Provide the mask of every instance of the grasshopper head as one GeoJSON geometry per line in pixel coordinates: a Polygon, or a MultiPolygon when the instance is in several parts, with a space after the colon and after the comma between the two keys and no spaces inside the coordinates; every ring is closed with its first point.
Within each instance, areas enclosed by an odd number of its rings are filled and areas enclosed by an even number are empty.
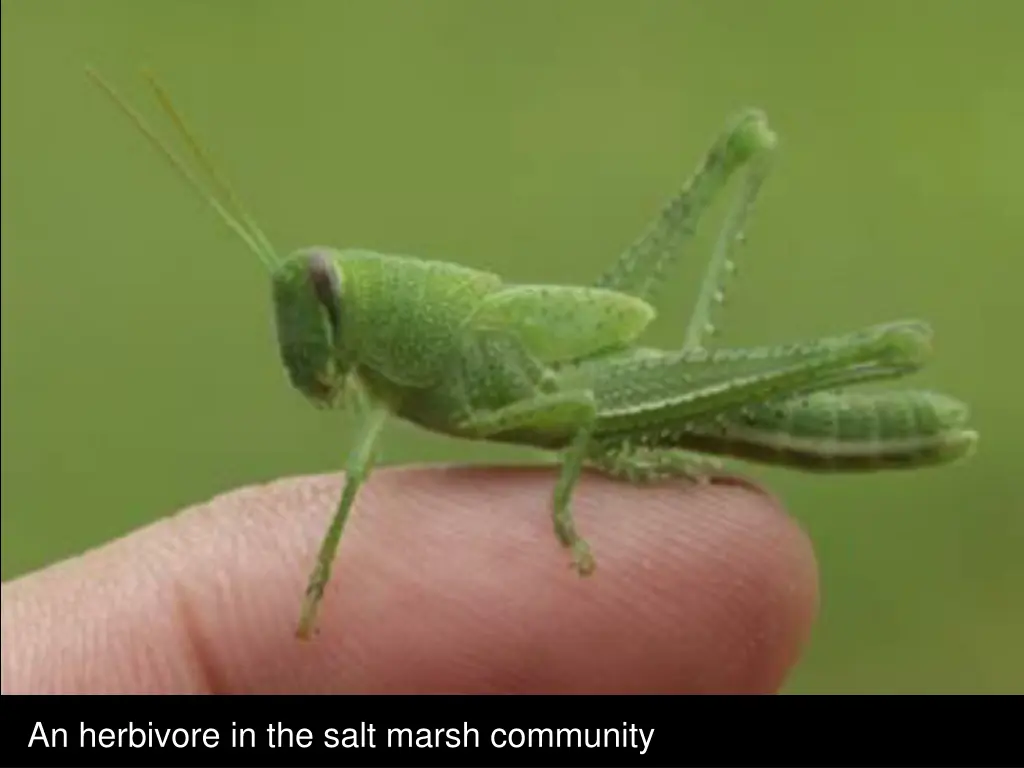
{"type": "Polygon", "coordinates": [[[293,253],[276,268],[271,276],[278,338],[282,359],[292,384],[316,405],[326,407],[337,403],[344,393],[351,367],[342,351],[340,334],[343,317],[342,304],[343,279],[339,267],[328,249],[305,249],[293,253]]]}
{"type": "Polygon", "coordinates": [[[172,167],[211,207],[222,221],[271,272],[278,338],[284,364],[292,384],[318,406],[334,406],[345,392],[353,364],[351,356],[345,354],[339,333],[343,325],[342,298],[342,277],[337,253],[325,248],[298,250],[282,262],[275,248],[214,164],[163,88],[150,73],[147,78],[164,112],[171,120],[190,151],[192,166],[177,156],[137,110],[91,67],[87,73],[103,89],[172,167]]]}

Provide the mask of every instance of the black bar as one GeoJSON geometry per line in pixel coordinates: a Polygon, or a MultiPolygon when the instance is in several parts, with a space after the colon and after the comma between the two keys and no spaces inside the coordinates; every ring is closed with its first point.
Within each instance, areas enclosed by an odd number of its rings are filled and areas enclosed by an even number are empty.
{"type": "Polygon", "coordinates": [[[644,766],[976,766],[1021,764],[1021,749],[1013,746],[1007,729],[994,726],[1006,717],[981,717],[976,700],[963,707],[947,704],[955,698],[938,698],[930,705],[923,698],[815,697],[706,697],[364,696],[137,697],[4,696],[1,722],[3,763],[14,766],[287,766],[644,766]],[[414,745],[407,744],[406,733],[391,729],[410,729],[414,745]],[[156,744],[169,735],[178,745],[156,744]],[[237,743],[242,733],[253,742],[237,743]]]}

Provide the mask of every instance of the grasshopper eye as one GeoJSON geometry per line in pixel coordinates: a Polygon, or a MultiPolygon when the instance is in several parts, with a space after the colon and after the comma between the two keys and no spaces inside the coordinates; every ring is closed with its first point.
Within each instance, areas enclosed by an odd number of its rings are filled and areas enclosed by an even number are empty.
{"type": "Polygon", "coordinates": [[[342,280],[339,272],[326,254],[315,252],[310,257],[308,267],[308,275],[316,296],[321,305],[327,313],[332,329],[336,330],[340,327],[341,316],[342,280]]]}

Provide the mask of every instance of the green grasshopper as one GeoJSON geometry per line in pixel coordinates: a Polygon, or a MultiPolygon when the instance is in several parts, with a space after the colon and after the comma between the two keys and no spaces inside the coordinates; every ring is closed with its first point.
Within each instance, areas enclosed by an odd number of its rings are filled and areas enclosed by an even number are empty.
{"type": "Polygon", "coordinates": [[[357,250],[305,247],[282,259],[202,149],[161,86],[149,76],[156,97],[189,148],[207,186],[104,79],[90,69],[93,78],[270,271],[280,353],[291,384],[318,408],[357,404],[361,423],[348,459],[341,498],[318,553],[303,601],[296,635],[309,638],[354,497],[374,466],[381,427],[393,416],[445,435],[528,446],[560,454],[561,467],[553,495],[553,530],[581,576],[594,572],[595,560],[587,541],[577,533],[570,502],[584,466],[636,484],[666,477],[704,480],[715,456],[727,456],[807,470],[844,471],[918,467],[951,462],[971,453],[978,435],[966,428],[967,406],[949,397],[923,390],[850,394],[838,390],[846,385],[902,377],[921,368],[930,353],[931,330],[926,323],[908,320],[877,325],[844,335],[779,346],[710,350],[703,343],[712,332],[711,315],[721,300],[735,245],[743,240],[745,223],[768,171],[777,139],[761,110],[746,110],[728,123],[687,182],[593,286],[509,284],[495,274],[446,262],[357,250]],[[652,295],[713,199],[742,168],[746,178],[719,236],[681,347],[672,351],[638,346],[637,340],[655,316],[652,295]]]}

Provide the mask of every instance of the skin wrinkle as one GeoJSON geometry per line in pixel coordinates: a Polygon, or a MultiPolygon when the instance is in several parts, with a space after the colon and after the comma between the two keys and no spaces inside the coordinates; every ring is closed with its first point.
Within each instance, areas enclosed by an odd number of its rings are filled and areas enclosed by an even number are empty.
{"type": "Polygon", "coordinates": [[[183,630],[183,654],[191,660],[196,670],[193,674],[197,681],[198,690],[214,694],[223,694],[230,693],[230,689],[221,674],[218,665],[211,663],[215,655],[214,646],[204,629],[203,623],[193,607],[193,601],[188,597],[189,593],[179,586],[173,590],[174,598],[173,604],[183,630]]]}
{"type": "Polygon", "coordinates": [[[581,532],[591,540],[599,568],[585,580],[569,570],[569,554],[555,541],[550,518],[551,471],[543,468],[431,468],[377,469],[353,510],[325,597],[318,636],[306,644],[293,638],[304,582],[341,487],[338,475],[292,478],[224,494],[86,555],[3,585],[3,690],[218,692],[775,692],[805,643],[817,609],[817,569],[808,539],[769,496],[745,482],[728,481],[688,488],[672,481],[641,489],[585,473],[574,500],[581,532]]]}

